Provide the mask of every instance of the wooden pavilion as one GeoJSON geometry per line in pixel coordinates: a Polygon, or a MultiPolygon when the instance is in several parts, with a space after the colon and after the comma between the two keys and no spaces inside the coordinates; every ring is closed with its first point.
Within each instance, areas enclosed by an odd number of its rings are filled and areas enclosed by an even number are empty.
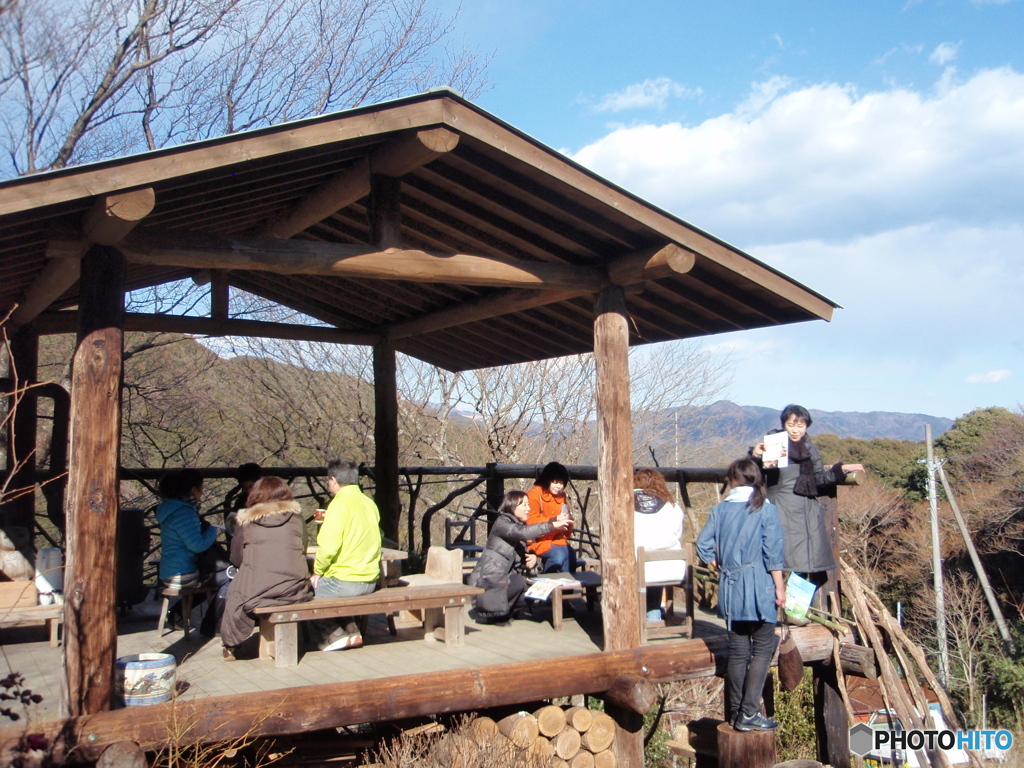
{"type": "MultiPolygon", "coordinates": [[[[605,651],[633,650],[639,643],[632,523],[632,458],[627,351],[628,346],[831,317],[835,304],[731,246],[618,188],[454,94],[441,89],[414,97],[246,133],[20,178],[0,184],[0,311],[17,305],[8,322],[12,349],[22,381],[35,378],[38,335],[77,332],[71,391],[68,488],[66,494],[65,710],[72,718],[110,709],[116,639],[114,565],[118,492],[121,356],[124,331],[254,336],[373,346],[377,499],[386,533],[394,537],[399,520],[396,351],[456,371],[593,351],[596,355],[602,530],[608,531],[602,553],[605,651]],[[199,275],[210,280],[210,314],[204,317],[126,313],[125,292],[199,275]],[[320,321],[315,326],[232,319],[228,310],[231,287],[275,301],[320,321]]],[[[15,438],[24,458],[35,444],[34,409],[19,418],[15,438]]],[[[35,506],[31,494],[8,514],[30,524],[35,506]]],[[[636,765],[643,746],[625,739],[621,764],[636,765]]],[[[8,470],[33,479],[32,459],[8,470]]]]}

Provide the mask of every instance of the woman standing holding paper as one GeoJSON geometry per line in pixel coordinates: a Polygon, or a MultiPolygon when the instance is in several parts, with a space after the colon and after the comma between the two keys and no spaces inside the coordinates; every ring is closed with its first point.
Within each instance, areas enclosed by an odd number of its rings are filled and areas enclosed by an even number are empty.
{"type": "Polygon", "coordinates": [[[764,470],[768,498],[778,509],[783,532],[785,570],[802,574],[820,586],[825,580],[820,573],[836,568],[823,508],[817,498],[827,488],[839,482],[850,472],[863,471],[863,465],[837,463],[827,469],[807,432],[812,420],[807,408],[797,405],[789,405],[780,414],[782,428],[769,434],[787,433],[788,439],[785,462],[764,460],[766,445],[762,441],[751,449],[750,454],[764,470]]]}

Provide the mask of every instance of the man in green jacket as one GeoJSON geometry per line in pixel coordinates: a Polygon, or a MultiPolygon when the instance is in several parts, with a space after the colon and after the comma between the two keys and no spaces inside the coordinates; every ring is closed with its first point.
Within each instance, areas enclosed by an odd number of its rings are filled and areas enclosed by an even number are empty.
{"type": "MultiPolygon", "coordinates": [[[[317,538],[318,549],[310,582],[317,597],[344,597],[368,594],[376,589],[380,573],[381,537],[379,512],[373,500],[362,492],[358,484],[358,464],[350,459],[331,460],[327,468],[327,489],[334,496],[327,508],[317,538]]],[[[353,617],[340,624],[334,620],[312,621],[321,651],[330,651],[361,647],[363,641],[359,626],[360,617],[353,617]]]]}

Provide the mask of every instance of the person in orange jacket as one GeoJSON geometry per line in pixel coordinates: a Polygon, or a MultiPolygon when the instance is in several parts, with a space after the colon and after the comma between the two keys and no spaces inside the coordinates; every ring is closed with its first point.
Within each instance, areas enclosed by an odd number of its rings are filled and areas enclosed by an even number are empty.
{"type": "MultiPolygon", "coordinates": [[[[569,474],[566,467],[556,462],[550,462],[542,469],[536,485],[527,493],[530,511],[527,521],[527,525],[552,521],[562,515],[564,519],[569,517],[565,489],[569,480],[569,474]]],[[[574,573],[577,566],[576,554],[569,541],[572,530],[571,526],[564,530],[557,529],[534,540],[529,546],[529,550],[542,559],[542,573],[574,573]]]]}

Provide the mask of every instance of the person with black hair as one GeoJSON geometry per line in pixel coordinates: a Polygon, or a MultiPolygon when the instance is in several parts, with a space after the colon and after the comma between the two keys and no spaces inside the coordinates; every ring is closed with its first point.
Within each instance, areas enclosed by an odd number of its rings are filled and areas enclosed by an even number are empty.
{"type": "Polygon", "coordinates": [[[249,462],[241,465],[236,469],[235,476],[237,486],[228,493],[224,503],[224,523],[229,540],[233,533],[235,518],[238,512],[247,507],[247,498],[254,485],[262,477],[262,469],[257,463],[249,462]]]}
{"type": "Polygon", "coordinates": [[[786,407],[780,415],[782,430],[774,430],[772,434],[784,431],[788,437],[788,466],[779,468],[776,462],[763,462],[765,444],[761,441],[750,450],[751,457],[763,469],[767,486],[767,497],[778,509],[783,533],[785,570],[799,573],[818,585],[825,583],[825,572],[836,567],[824,511],[817,498],[851,472],[863,471],[863,465],[837,463],[826,469],[816,447],[807,432],[812,423],[811,415],[806,408],[793,404],[786,407]]]}
{"type": "Polygon", "coordinates": [[[536,554],[526,552],[525,542],[556,530],[565,530],[572,524],[565,519],[525,525],[530,509],[526,494],[521,491],[510,491],[504,496],[497,518],[492,526],[483,552],[468,580],[468,585],[482,588],[486,591],[476,598],[477,621],[481,623],[504,624],[511,620],[514,611],[523,606],[526,587],[523,572],[533,568],[539,559],[536,554]]]}
{"type": "MultiPolygon", "coordinates": [[[[203,476],[198,470],[188,468],[163,476],[157,485],[161,499],[155,514],[160,529],[161,549],[159,577],[165,587],[177,589],[197,586],[211,580],[220,588],[227,582],[227,557],[216,542],[219,529],[200,519],[198,512],[203,492],[203,476]]],[[[209,637],[215,635],[224,602],[216,596],[205,613],[200,629],[202,635],[209,637]]],[[[169,625],[174,626],[180,617],[181,607],[180,599],[168,609],[169,625]]],[[[192,606],[201,604],[205,596],[201,594],[192,606]]]]}
{"type": "Polygon", "coordinates": [[[719,613],[727,621],[728,643],[727,681],[730,710],[726,715],[734,728],[741,731],[772,730],[778,727],[777,721],[760,713],[760,700],[769,667],[777,642],[775,631],[777,609],[785,604],[785,588],[782,576],[783,560],[782,532],[776,507],[766,499],[760,469],[751,458],[742,458],[731,463],[726,474],[728,490],[723,502],[714,506],[697,540],[697,553],[703,561],[720,570],[718,595],[719,613]]]}
{"type": "Polygon", "coordinates": [[[528,550],[542,559],[542,573],[574,573],[577,566],[576,554],[569,540],[572,529],[572,520],[568,507],[565,491],[570,479],[567,468],[558,462],[550,462],[541,470],[536,484],[527,494],[530,511],[526,524],[531,525],[553,521],[557,519],[568,520],[571,524],[566,527],[558,527],[534,540],[528,550]]]}

